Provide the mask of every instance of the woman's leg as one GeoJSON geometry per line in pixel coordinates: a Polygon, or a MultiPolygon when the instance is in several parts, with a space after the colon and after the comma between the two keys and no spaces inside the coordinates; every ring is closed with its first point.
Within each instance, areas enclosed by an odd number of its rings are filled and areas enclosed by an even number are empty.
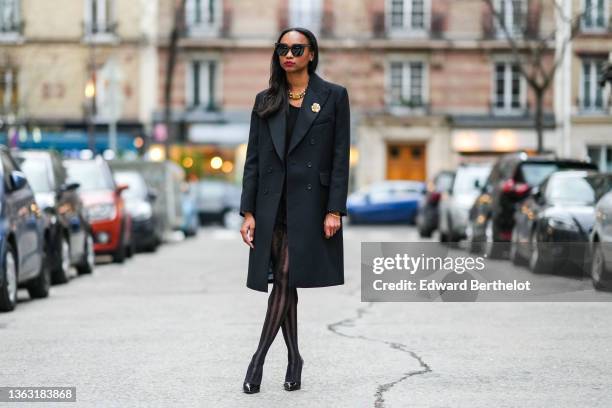
{"type": "Polygon", "coordinates": [[[288,268],[289,262],[288,255],[286,226],[281,224],[274,228],[272,243],[272,247],[274,282],[272,290],[268,300],[268,306],[257,350],[253,356],[246,377],[245,382],[256,384],[261,384],[262,371],[266,355],[278,332],[290,306],[294,301],[294,296],[297,292],[288,288],[288,268]]]}
{"type": "Polygon", "coordinates": [[[292,382],[296,380],[297,370],[299,368],[301,357],[298,346],[297,317],[297,309],[298,299],[297,288],[294,287],[289,289],[294,292],[292,297],[292,301],[289,306],[287,313],[281,327],[288,352],[288,363],[285,380],[287,382],[292,382]]]}

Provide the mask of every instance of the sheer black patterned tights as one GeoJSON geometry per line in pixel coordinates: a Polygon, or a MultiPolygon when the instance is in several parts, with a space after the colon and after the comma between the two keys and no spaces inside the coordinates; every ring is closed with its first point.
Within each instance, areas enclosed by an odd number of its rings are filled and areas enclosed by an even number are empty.
{"type": "Polygon", "coordinates": [[[245,381],[260,385],[264,362],[268,351],[281,327],[288,352],[288,367],[286,381],[291,377],[291,368],[301,358],[298,347],[297,324],[297,307],[298,299],[297,288],[288,286],[289,263],[286,225],[282,221],[275,226],[272,241],[272,249],[274,282],[272,290],[268,300],[268,306],[257,350],[251,360],[245,381]]]}

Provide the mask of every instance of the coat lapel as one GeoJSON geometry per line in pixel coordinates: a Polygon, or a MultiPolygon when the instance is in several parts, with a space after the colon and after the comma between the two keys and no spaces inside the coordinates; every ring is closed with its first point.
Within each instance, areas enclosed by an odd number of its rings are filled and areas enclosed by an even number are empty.
{"type": "MultiPolygon", "coordinates": [[[[288,154],[296,147],[303,138],[309,129],[312,123],[319,113],[312,110],[312,105],[317,102],[322,110],[328,98],[330,90],[325,85],[323,81],[315,72],[310,75],[308,88],[296,121],[288,150],[288,154]]],[[[285,109],[281,108],[269,118],[268,122],[271,136],[274,147],[280,159],[284,163],[286,159],[284,156],[285,151],[286,113],[285,109]]]]}

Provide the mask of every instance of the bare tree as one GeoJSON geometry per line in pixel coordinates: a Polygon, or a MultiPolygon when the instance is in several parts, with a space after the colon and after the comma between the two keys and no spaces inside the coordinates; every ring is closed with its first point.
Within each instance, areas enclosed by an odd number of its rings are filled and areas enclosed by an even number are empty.
{"type": "MultiPolygon", "coordinates": [[[[568,45],[579,32],[580,24],[584,11],[574,17],[565,15],[562,5],[562,0],[551,0],[558,15],[558,21],[570,28],[567,37],[563,39],[561,47],[551,64],[546,58],[554,49],[555,39],[560,26],[546,35],[542,35],[539,29],[534,29],[527,24],[527,18],[531,16],[514,13],[514,15],[520,17],[521,37],[516,37],[514,27],[506,27],[503,11],[496,8],[493,0],[483,0],[487,5],[497,24],[501,28],[504,38],[510,46],[514,62],[517,66],[520,74],[525,80],[535,97],[535,106],[534,123],[537,134],[537,153],[543,153],[543,125],[544,95],[553,82],[554,76],[564,57],[568,45]]],[[[530,0],[532,9],[543,10],[542,0],[530,0]]],[[[539,21],[531,24],[539,25],[539,21]]]]}
{"type": "Polygon", "coordinates": [[[174,72],[177,60],[178,52],[178,42],[182,33],[184,32],[186,0],[179,0],[178,5],[175,5],[173,23],[170,36],[167,54],[167,64],[164,91],[164,122],[166,129],[165,152],[166,158],[169,158],[170,143],[173,138],[173,128],[171,122],[172,95],[174,72]]]}

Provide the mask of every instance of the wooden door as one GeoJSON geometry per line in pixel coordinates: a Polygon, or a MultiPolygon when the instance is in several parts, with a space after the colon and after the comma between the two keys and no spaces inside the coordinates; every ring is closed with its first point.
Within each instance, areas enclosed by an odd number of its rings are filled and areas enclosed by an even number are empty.
{"type": "Polygon", "coordinates": [[[402,179],[422,181],[426,181],[426,148],[425,144],[415,144],[389,143],[387,146],[387,179],[402,179]]]}

